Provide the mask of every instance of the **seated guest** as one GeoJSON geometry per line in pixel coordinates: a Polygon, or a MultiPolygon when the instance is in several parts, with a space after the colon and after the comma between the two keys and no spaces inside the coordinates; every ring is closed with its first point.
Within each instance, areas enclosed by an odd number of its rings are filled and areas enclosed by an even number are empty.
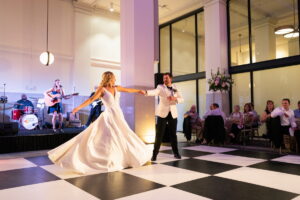
{"type": "Polygon", "coordinates": [[[19,109],[24,110],[25,107],[27,106],[32,107],[32,109],[34,108],[33,103],[27,99],[27,95],[26,94],[22,94],[21,97],[21,99],[17,101],[15,105],[14,106],[15,109],[19,109]]]}
{"type": "Polygon", "coordinates": [[[249,104],[250,105],[252,114],[253,114],[253,122],[252,127],[258,127],[259,121],[259,117],[257,113],[254,108],[254,104],[251,102],[247,104],[249,104]]]}
{"type": "Polygon", "coordinates": [[[189,111],[187,111],[184,115],[184,119],[189,118],[189,128],[185,128],[185,130],[184,132],[188,142],[190,142],[191,138],[191,134],[194,130],[196,133],[197,139],[200,134],[201,128],[201,120],[200,123],[200,127],[198,122],[200,119],[198,112],[197,114],[196,106],[194,105],[192,105],[189,111]]]}
{"type": "Polygon", "coordinates": [[[244,106],[243,118],[244,126],[245,124],[246,128],[250,128],[252,126],[255,119],[255,116],[258,116],[252,111],[252,107],[250,103],[246,103],[244,106]]]}
{"type": "Polygon", "coordinates": [[[266,103],[266,107],[262,115],[261,116],[261,122],[266,123],[266,125],[267,133],[263,135],[263,137],[270,138],[271,134],[270,129],[271,127],[270,126],[271,112],[275,109],[274,104],[275,103],[271,100],[268,100],[266,103]]]}
{"type": "Polygon", "coordinates": [[[230,133],[229,135],[232,139],[232,141],[235,141],[235,138],[239,135],[241,128],[242,130],[243,124],[243,115],[240,111],[240,107],[239,105],[235,105],[234,107],[234,111],[231,113],[230,118],[232,121],[232,123],[230,133]]]}
{"type": "Polygon", "coordinates": [[[290,129],[295,130],[296,128],[296,126],[294,114],[293,110],[290,109],[290,100],[286,98],[282,100],[282,107],[279,107],[275,109],[271,112],[271,117],[274,118],[278,116],[280,117],[281,128],[280,131],[283,136],[284,144],[287,151],[290,151],[290,129]]]}
{"type": "Polygon", "coordinates": [[[210,110],[206,112],[204,116],[203,116],[205,120],[208,116],[222,116],[222,117],[225,123],[226,116],[224,112],[220,109],[218,104],[217,103],[213,103],[212,105],[211,103],[210,110]]]}
{"type": "Polygon", "coordinates": [[[300,120],[300,101],[298,101],[298,109],[296,109],[294,110],[294,114],[295,118],[299,118],[300,120]]]}
{"type": "Polygon", "coordinates": [[[295,109],[294,112],[295,117],[297,126],[297,130],[295,131],[294,135],[296,139],[297,145],[298,143],[298,149],[300,145],[300,101],[298,101],[298,109],[295,109]]]}

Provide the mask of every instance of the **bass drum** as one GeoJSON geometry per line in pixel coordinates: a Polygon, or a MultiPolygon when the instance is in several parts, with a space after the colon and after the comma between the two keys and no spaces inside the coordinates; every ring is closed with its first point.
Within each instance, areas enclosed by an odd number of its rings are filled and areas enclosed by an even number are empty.
{"type": "Polygon", "coordinates": [[[38,124],[38,117],[37,119],[36,115],[32,114],[25,114],[27,115],[23,115],[21,119],[21,123],[24,128],[28,130],[33,130],[38,124]]]}

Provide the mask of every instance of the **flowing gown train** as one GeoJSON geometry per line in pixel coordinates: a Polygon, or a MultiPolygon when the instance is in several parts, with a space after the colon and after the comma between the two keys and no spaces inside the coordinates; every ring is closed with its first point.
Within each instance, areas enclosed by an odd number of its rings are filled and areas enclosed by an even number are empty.
{"type": "Polygon", "coordinates": [[[58,147],[48,152],[50,160],[62,167],[82,174],[106,171],[114,171],[123,169],[129,167],[135,167],[142,166],[151,159],[151,152],[144,143],[130,128],[125,120],[124,116],[119,104],[120,93],[115,90],[115,96],[104,88],[104,96],[102,97],[102,101],[105,107],[105,111],[86,129],[76,136],[58,147]]]}

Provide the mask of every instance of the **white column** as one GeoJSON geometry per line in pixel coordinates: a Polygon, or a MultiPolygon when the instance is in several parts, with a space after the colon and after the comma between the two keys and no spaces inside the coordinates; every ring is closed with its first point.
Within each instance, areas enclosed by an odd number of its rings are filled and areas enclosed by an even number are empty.
{"type": "MultiPolygon", "coordinates": [[[[227,29],[227,23],[226,4],[226,0],[207,0],[204,5],[204,10],[205,32],[205,56],[206,78],[207,80],[211,78],[211,72],[216,73],[218,69],[222,72],[228,73],[228,60],[227,29]]],[[[213,103],[218,103],[223,110],[227,115],[229,112],[229,97],[228,93],[213,93],[208,91],[209,87],[207,83],[206,92],[206,110],[209,110],[209,105],[213,103]]]]}
{"type": "Polygon", "coordinates": [[[260,21],[259,23],[253,24],[254,30],[255,51],[255,60],[256,62],[268,60],[277,58],[276,57],[276,40],[274,32],[275,25],[273,25],[277,22],[271,20],[270,18],[266,18],[266,19],[260,21]]]}
{"type": "MultiPolygon", "coordinates": [[[[122,0],[121,3],[121,85],[125,87],[147,89],[154,87],[154,61],[158,59],[158,0],[122,0]]],[[[146,142],[154,142],[155,128],[155,101],[153,97],[145,97],[140,95],[126,94],[122,94],[121,101],[122,108],[126,119],[132,129],[146,142]]]]}

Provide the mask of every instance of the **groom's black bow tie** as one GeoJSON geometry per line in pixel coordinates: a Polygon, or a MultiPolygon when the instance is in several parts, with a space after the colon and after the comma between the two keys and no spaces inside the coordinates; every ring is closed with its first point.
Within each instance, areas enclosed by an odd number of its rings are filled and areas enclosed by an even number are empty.
{"type": "Polygon", "coordinates": [[[174,90],[173,89],[172,87],[168,87],[168,86],[166,87],[170,90],[174,90]]]}

